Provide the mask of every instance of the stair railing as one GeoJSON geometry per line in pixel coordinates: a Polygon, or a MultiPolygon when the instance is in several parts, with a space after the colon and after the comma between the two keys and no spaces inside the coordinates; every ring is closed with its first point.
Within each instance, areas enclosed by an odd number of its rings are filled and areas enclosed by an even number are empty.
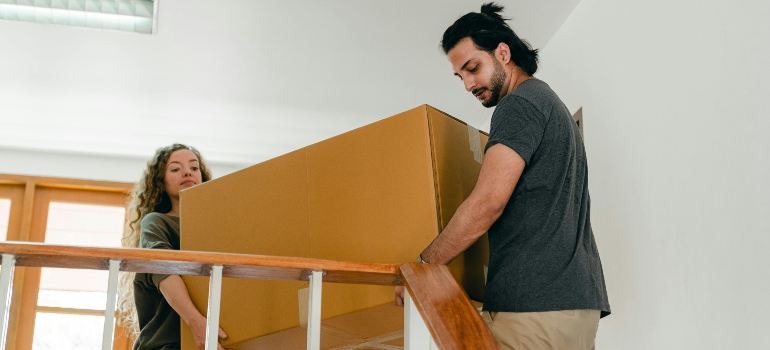
{"type": "Polygon", "coordinates": [[[24,242],[0,242],[2,258],[0,277],[0,349],[5,350],[13,288],[13,274],[16,267],[46,267],[109,270],[108,296],[105,308],[102,350],[112,350],[114,332],[118,271],[201,276],[210,276],[206,341],[206,349],[217,349],[222,277],[274,280],[298,280],[310,282],[307,349],[320,350],[322,282],[397,286],[404,284],[408,292],[405,301],[405,349],[501,349],[464,292],[455,281],[445,266],[412,263],[401,265],[358,262],[350,262],[305,258],[146,249],[80,247],[24,242]]]}

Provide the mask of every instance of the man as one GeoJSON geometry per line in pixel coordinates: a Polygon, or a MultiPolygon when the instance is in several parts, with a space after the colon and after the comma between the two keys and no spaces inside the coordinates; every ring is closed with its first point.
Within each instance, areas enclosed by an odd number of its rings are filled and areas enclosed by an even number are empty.
{"type": "MultiPolygon", "coordinates": [[[[466,90],[472,93],[486,107],[497,106],[492,117],[490,137],[477,183],[471,194],[459,208],[443,232],[422,252],[418,261],[446,265],[488,230],[490,257],[485,299],[482,317],[502,346],[508,349],[592,349],[600,317],[608,315],[610,311],[601,264],[591,227],[586,157],[581,135],[567,108],[547,84],[533,77],[537,67],[537,50],[533,50],[512,31],[501,14],[503,7],[489,2],[481,7],[481,13],[467,13],[446,30],[441,43],[454,72],[463,82],[466,90]]],[[[396,305],[403,305],[403,287],[396,289],[396,305]]]]}

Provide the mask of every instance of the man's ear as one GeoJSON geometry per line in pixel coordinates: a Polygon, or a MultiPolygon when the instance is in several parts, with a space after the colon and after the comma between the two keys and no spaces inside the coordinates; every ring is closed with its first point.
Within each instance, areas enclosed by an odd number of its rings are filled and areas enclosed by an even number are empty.
{"type": "Polygon", "coordinates": [[[508,45],[502,42],[500,42],[495,50],[495,55],[498,60],[504,65],[510,62],[511,60],[511,54],[510,49],[508,45]]]}

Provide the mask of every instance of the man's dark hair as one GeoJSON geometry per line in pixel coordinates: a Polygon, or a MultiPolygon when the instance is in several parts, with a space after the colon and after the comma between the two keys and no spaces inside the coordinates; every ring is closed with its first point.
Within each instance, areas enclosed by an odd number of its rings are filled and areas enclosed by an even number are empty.
{"type": "Polygon", "coordinates": [[[492,54],[501,41],[509,46],[511,53],[511,60],[527,74],[532,75],[536,72],[538,63],[538,49],[532,49],[528,43],[518,37],[505,21],[509,19],[502,17],[503,6],[493,3],[482,4],[480,13],[471,12],[461,17],[456,21],[444,32],[441,45],[445,55],[462,40],[467,37],[471,38],[478,49],[492,54]]]}

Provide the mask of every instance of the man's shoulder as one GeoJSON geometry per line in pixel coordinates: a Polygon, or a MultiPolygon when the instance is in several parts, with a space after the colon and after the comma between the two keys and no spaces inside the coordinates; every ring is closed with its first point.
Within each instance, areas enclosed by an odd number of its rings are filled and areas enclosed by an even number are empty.
{"type": "Polygon", "coordinates": [[[527,101],[536,105],[543,101],[558,99],[558,97],[547,83],[537,78],[532,78],[521,83],[516,89],[511,92],[512,96],[517,96],[527,101]]]}
{"type": "Polygon", "coordinates": [[[540,110],[541,103],[539,103],[541,99],[539,89],[533,88],[531,84],[527,84],[525,87],[523,83],[513,91],[501,98],[493,113],[494,114],[520,113],[524,110],[540,110]]]}
{"type": "Polygon", "coordinates": [[[507,110],[524,108],[537,110],[541,113],[548,110],[555,102],[560,101],[560,99],[547,83],[536,78],[532,78],[523,82],[515,89],[501,99],[497,109],[500,109],[502,113],[507,110]]]}

